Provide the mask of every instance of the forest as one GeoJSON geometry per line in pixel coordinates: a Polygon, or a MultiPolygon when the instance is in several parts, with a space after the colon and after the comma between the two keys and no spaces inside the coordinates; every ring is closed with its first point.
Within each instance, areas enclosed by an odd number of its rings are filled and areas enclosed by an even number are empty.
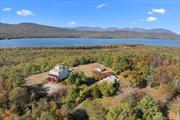
{"type": "Polygon", "coordinates": [[[164,47],[136,45],[112,45],[110,46],[95,46],[87,47],[89,46],[67,47],[48,47],[26,48],[10,48],[0,49],[0,120],[66,120],[64,119],[73,120],[167,120],[169,119],[180,120],[180,104],[178,105],[180,98],[180,47],[164,47]],[[68,78],[60,83],[67,86],[67,91],[61,91],[57,94],[52,96],[40,95],[33,90],[41,86],[25,86],[25,78],[30,75],[46,72],[53,68],[56,64],[63,64],[69,67],[75,67],[81,65],[89,64],[90,63],[99,63],[112,69],[114,74],[121,80],[113,84],[105,82],[104,83],[92,86],[97,80],[99,74],[94,74],[94,78],[89,78],[82,72],[70,74],[68,78]],[[119,98],[122,92],[124,91],[123,97],[119,98]],[[129,92],[130,89],[134,92],[129,92]]]}

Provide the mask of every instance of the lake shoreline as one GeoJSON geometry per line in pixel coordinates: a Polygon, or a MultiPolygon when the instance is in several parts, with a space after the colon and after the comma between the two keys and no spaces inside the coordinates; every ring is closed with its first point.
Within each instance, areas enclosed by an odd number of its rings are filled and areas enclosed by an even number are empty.
{"type": "Polygon", "coordinates": [[[90,50],[95,49],[93,50],[104,49],[117,49],[115,48],[119,49],[121,47],[127,48],[132,47],[130,48],[136,47],[140,47],[155,48],[169,48],[176,49],[180,49],[180,46],[151,46],[139,44],[140,45],[132,45],[124,44],[120,44],[118,45],[105,45],[89,46],[57,46],[53,47],[51,46],[47,47],[49,46],[32,47],[24,47],[8,48],[1,48],[0,46],[0,50],[4,50],[7,49],[5,50],[13,49],[11,50],[15,49],[19,50],[28,49],[55,49],[70,50],[90,50]]]}

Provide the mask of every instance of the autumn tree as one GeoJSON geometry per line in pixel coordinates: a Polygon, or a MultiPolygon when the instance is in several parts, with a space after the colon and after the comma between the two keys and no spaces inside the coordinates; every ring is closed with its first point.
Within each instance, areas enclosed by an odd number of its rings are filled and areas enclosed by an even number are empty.
{"type": "Polygon", "coordinates": [[[26,87],[17,87],[13,89],[12,89],[9,94],[9,99],[10,103],[14,104],[16,108],[15,107],[15,111],[20,112],[22,112],[23,108],[25,108],[27,104],[29,101],[29,97],[30,97],[26,87]]]}

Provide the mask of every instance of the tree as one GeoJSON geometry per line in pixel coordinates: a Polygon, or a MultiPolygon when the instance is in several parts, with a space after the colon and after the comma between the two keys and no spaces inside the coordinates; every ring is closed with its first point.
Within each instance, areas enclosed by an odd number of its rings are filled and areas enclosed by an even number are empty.
{"type": "Polygon", "coordinates": [[[95,58],[94,58],[90,56],[84,56],[80,57],[76,57],[75,59],[69,61],[71,62],[69,63],[71,67],[72,66],[75,67],[76,66],[85,64],[92,63],[96,61],[95,58]]]}
{"type": "Polygon", "coordinates": [[[8,95],[10,91],[12,88],[11,84],[7,81],[3,80],[5,81],[1,80],[1,77],[0,79],[0,92],[1,90],[0,95],[0,108],[1,108],[5,107],[6,109],[8,102],[8,95]]]}
{"type": "Polygon", "coordinates": [[[11,111],[6,109],[4,110],[0,108],[0,120],[21,120],[20,116],[16,114],[11,111]]]}
{"type": "Polygon", "coordinates": [[[125,53],[120,56],[116,56],[112,65],[112,67],[115,73],[118,73],[123,72],[129,69],[130,71],[133,67],[133,62],[132,57],[134,56],[127,54],[129,53],[125,53]]]}
{"type": "Polygon", "coordinates": [[[78,101],[78,99],[77,99],[80,95],[80,91],[78,87],[74,85],[72,87],[71,85],[69,89],[68,90],[68,94],[65,99],[64,103],[66,104],[67,108],[71,108],[75,106],[78,101]]]}
{"type": "Polygon", "coordinates": [[[117,107],[109,110],[109,111],[107,115],[107,120],[135,120],[135,114],[132,114],[133,108],[132,109],[128,103],[122,103],[117,107]]]}
{"type": "Polygon", "coordinates": [[[83,103],[81,107],[83,109],[85,109],[88,115],[90,120],[106,120],[106,116],[107,110],[103,107],[101,103],[98,99],[93,99],[95,100],[88,100],[83,103]]]}
{"type": "Polygon", "coordinates": [[[128,69],[128,64],[126,60],[122,59],[121,58],[119,62],[118,60],[118,62],[113,64],[112,67],[115,73],[119,73],[124,71],[128,69]]]}
{"type": "Polygon", "coordinates": [[[75,81],[77,85],[80,85],[88,83],[87,82],[87,78],[83,72],[79,72],[81,73],[78,73],[76,78],[75,81]]]}
{"type": "Polygon", "coordinates": [[[84,90],[80,91],[80,95],[77,99],[77,100],[79,103],[85,100],[86,98],[91,97],[91,94],[90,89],[86,88],[84,90]]]}
{"type": "Polygon", "coordinates": [[[101,92],[103,96],[112,96],[116,94],[116,89],[113,85],[112,83],[107,82],[103,82],[101,83],[100,83],[99,87],[101,92]]]}
{"type": "Polygon", "coordinates": [[[9,94],[9,101],[15,105],[16,105],[16,107],[15,111],[20,112],[21,112],[21,109],[22,111],[24,107],[25,109],[25,107],[29,101],[29,99],[30,97],[26,87],[17,87],[13,89],[12,89],[9,94]]]}
{"type": "Polygon", "coordinates": [[[71,73],[67,80],[67,83],[70,85],[74,84],[79,85],[86,84],[87,82],[87,78],[83,72],[79,72],[81,73],[71,73]]]}
{"type": "Polygon", "coordinates": [[[139,101],[137,106],[140,113],[141,113],[140,117],[141,116],[143,120],[164,120],[165,118],[162,113],[158,107],[158,105],[154,99],[150,96],[147,95],[145,96],[139,101]]]}
{"type": "Polygon", "coordinates": [[[94,98],[98,98],[102,97],[102,94],[98,85],[97,85],[93,86],[93,88],[91,90],[91,94],[94,98]]]}
{"type": "Polygon", "coordinates": [[[110,56],[106,56],[106,58],[105,56],[103,61],[104,65],[110,67],[112,63],[112,58],[110,56]]]}
{"type": "Polygon", "coordinates": [[[137,109],[137,103],[142,97],[143,94],[142,94],[138,92],[139,93],[135,92],[137,93],[131,93],[127,95],[121,99],[120,104],[115,107],[110,109],[107,114],[106,116],[107,120],[139,120],[142,118],[138,115],[139,113],[139,111],[137,109]]]}
{"type": "Polygon", "coordinates": [[[70,85],[75,84],[76,74],[74,73],[70,73],[70,74],[66,81],[68,82],[66,83],[70,85]]]}
{"type": "Polygon", "coordinates": [[[45,99],[41,99],[37,102],[34,102],[32,103],[30,108],[28,108],[25,110],[25,114],[22,117],[22,119],[29,120],[62,120],[62,117],[59,113],[58,115],[59,111],[59,108],[55,101],[48,101],[45,99]]]}
{"type": "Polygon", "coordinates": [[[127,71],[123,72],[120,76],[120,79],[123,80],[123,84],[124,82],[126,86],[139,87],[143,86],[141,85],[144,84],[144,80],[141,79],[139,74],[138,71],[132,70],[134,71],[127,71]]]}
{"type": "Polygon", "coordinates": [[[153,81],[154,79],[153,80],[154,73],[153,68],[147,65],[145,65],[141,67],[139,71],[140,71],[140,79],[146,81],[146,85],[143,86],[149,85],[147,86],[151,87],[152,82],[155,82],[153,81]]]}
{"type": "Polygon", "coordinates": [[[68,118],[68,120],[89,120],[89,117],[87,113],[84,109],[76,109],[76,110],[72,112],[68,118]]]}
{"type": "Polygon", "coordinates": [[[78,87],[74,85],[75,86],[71,86],[68,90],[68,96],[73,99],[76,99],[79,95],[79,88],[78,87]]]}
{"type": "Polygon", "coordinates": [[[80,65],[80,61],[76,56],[76,58],[70,61],[70,66],[74,67],[80,65]]]}
{"type": "Polygon", "coordinates": [[[158,91],[158,100],[162,102],[172,99],[174,97],[175,97],[176,92],[176,88],[173,83],[168,83],[166,84],[161,84],[158,91]]]}

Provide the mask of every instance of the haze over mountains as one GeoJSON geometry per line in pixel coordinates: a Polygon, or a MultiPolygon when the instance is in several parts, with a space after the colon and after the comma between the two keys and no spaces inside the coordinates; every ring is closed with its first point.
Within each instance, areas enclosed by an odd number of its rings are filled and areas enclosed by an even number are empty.
{"type": "Polygon", "coordinates": [[[23,38],[27,38],[46,37],[71,37],[90,38],[148,38],[167,39],[180,39],[180,35],[177,34],[169,30],[160,28],[156,29],[152,29],[134,28],[120,28],[112,27],[108,28],[92,27],[85,27],[87,26],[73,28],[69,28],[55,27],[43,25],[32,23],[9,24],[4,23],[0,23],[0,39],[4,39],[23,38]]]}

